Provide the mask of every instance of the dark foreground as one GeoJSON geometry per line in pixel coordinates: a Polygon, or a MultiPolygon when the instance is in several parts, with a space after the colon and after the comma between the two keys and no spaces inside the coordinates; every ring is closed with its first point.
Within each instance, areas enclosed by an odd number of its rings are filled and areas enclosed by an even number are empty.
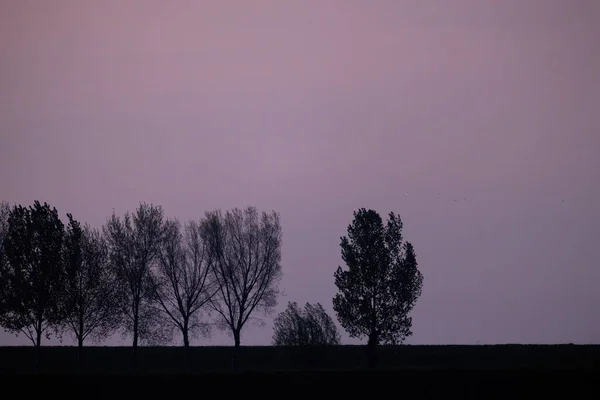
{"type": "Polygon", "coordinates": [[[304,394],[320,397],[347,394],[372,397],[378,394],[395,397],[436,398],[529,398],[565,396],[569,398],[594,397],[599,394],[596,381],[600,381],[600,346],[507,346],[411,346],[381,347],[379,354],[379,367],[367,370],[364,346],[342,346],[319,348],[245,347],[241,349],[238,373],[230,372],[232,349],[228,347],[196,347],[191,350],[187,372],[184,367],[182,349],[176,347],[140,348],[137,369],[131,369],[131,349],[124,347],[91,347],[85,349],[83,363],[78,364],[76,349],[71,347],[48,347],[42,349],[40,374],[34,374],[34,349],[29,347],[0,347],[0,380],[5,390],[12,386],[15,390],[44,388],[45,394],[77,397],[107,395],[117,398],[128,398],[144,396],[185,396],[196,393],[201,397],[217,393],[229,397],[237,392],[247,397],[268,397],[289,398],[304,394]]]}
{"type": "Polygon", "coordinates": [[[271,398],[286,399],[311,397],[315,399],[324,398],[384,398],[425,399],[432,398],[487,399],[491,398],[508,399],[566,398],[571,399],[598,398],[598,375],[590,371],[515,371],[435,370],[343,370],[262,372],[178,374],[120,374],[26,375],[3,375],[0,379],[4,393],[42,395],[46,397],[75,398],[133,399],[148,398],[191,398],[213,396],[229,398],[271,398]]]}
{"type": "MultiPolygon", "coordinates": [[[[507,370],[533,369],[558,370],[597,370],[600,366],[600,345],[540,345],[436,346],[404,345],[400,346],[380,346],[378,353],[380,368],[410,370],[432,369],[507,370]]],[[[364,368],[367,364],[366,350],[364,346],[345,345],[326,347],[278,347],[272,346],[240,347],[239,369],[253,371],[328,370],[354,370],[364,368]]],[[[184,373],[227,372],[231,370],[232,347],[194,347],[190,349],[186,370],[184,360],[184,353],[182,347],[139,347],[136,373],[156,373],[161,374],[184,373]]],[[[87,373],[131,373],[131,358],[132,352],[130,347],[84,347],[82,362],[78,362],[77,348],[69,346],[41,347],[40,366],[42,372],[56,374],[87,373]]],[[[35,373],[35,348],[30,347],[0,347],[0,373],[35,373]]]]}

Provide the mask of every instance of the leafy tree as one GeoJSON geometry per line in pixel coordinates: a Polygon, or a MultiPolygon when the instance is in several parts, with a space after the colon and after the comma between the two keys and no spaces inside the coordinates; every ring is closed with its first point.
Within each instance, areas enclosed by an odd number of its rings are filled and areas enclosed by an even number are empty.
{"type": "Polygon", "coordinates": [[[7,331],[15,334],[20,332],[30,339],[36,348],[36,370],[39,370],[39,358],[42,334],[48,338],[60,323],[59,307],[62,290],[63,274],[62,251],[64,232],[64,227],[58,215],[57,210],[46,203],[41,204],[37,199],[30,207],[14,206],[8,214],[8,227],[4,240],[5,261],[0,270],[0,280],[3,284],[0,317],[0,325],[7,331]]]}
{"type": "Polygon", "coordinates": [[[218,289],[216,295],[209,302],[217,314],[219,327],[230,330],[234,338],[234,353],[231,367],[236,370],[236,363],[240,342],[241,330],[250,318],[261,321],[255,317],[250,317],[256,312],[270,313],[277,303],[278,283],[282,275],[281,258],[281,228],[278,214],[274,212],[269,214],[265,212],[259,213],[255,207],[249,207],[242,211],[236,208],[223,214],[219,211],[207,212],[202,224],[202,234],[209,251],[211,274],[218,289]]]}
{"type": "Polygon", "coordinates": [[[289,302],[287,308],[274,319],[274,327],[273,344],[279,346],[298,346],[321,345],[340,345],[340,336],[336,326],[333,320],[326,312],[320,303],[312,304],[306,303],[303,310],[299,308],[296,302],[289,302]]]}
{"type": "Polygon", "coordinates": [[[158,259],[163,231],[164,218],[162,207],[141,202],[135,213],[131,214],[127,211],[121,219],[113,213],[104,226],[104,232],[108,245],[110,262],[119,283],[117,290],[122,299],[121,306],[123,334],[132,333],[132,366],[136,368],[138,343],[158,344],[168,340],[170,332],[165,330],[152,304],[154,299],[151,272],[151,267],[158,259]]]}
{"type": "MultiPolygon", "coordinates": [[[[7,234],[8,230],[8,219],[10,211],[10,207],[9,203],[5,201],[1,201],[0,204],[0,268],[4,268],[2,266],[5,261],[4,240],[7,234]]],[[[1,292],[3,286],[0,286],[0,292],[1,292]]],[[[0,293],[0,301],[3,298],[0,293]]]]}
{"type": "MultiPolygon", "coordinates": [[[[2,201],[0,204],[0,271],[4,271],[10,267],[7,264],[4,247],[4,241],[8,232],[8,219],[10,211],[10,206],[8,202],[2,201]]],[[[0,324],[1,322],[1,316],[6,307],[5,308],[4,302],[8,297],[8,282],[0,281],[0,324]]],[[[4,275],[0,276],[4,278],[4,275]]]]}
{"type": "Polygon", "coordinates": [[[158,306],[157,311],[166,323],[182,333],[186,368],[189,354],[190,336],[199,333],[207,336],[210,331],[210,324],[201,321],[200,312],[214,296],[216,287],[209,273],[208,249],[201,237],[200,224],[195,221],[191,221],[186,224],[182,234],[180,223],[176,220],[167,220],[166,222],[157,262],[154,271],[154,294],[158,306]]]}
{"type": "Polygon", "coordinates": [[[65,243],[65,288],[62,301],[65,328],[71,331],[78,344],[78,357],[81,364],[83,344],[88,337],[96,341],[106,338],[118,328],[120,321],[120,309],[121,299],[117,290],[118,284],[114,271],[110,269],[107,243],[99,230],[93,229],[87,225],[82,227],[78,221],[74,220],[71,214],[67,214],[69,222],[66,228],[65,243]]]}
{"type": "Polygon", "coordinates": [[[368,351],[370,366],[376,365],[376,346],[380,343],[394,344],[401,343],[406,337],[411,335],[412,320],[409,314],[421,293],[423,277],[417,267],[416,255],[412,244],[408,242],[402,243],[402,232],[403,224],[399,216],[391,212],[385,227],[379,214],[375,211],[362,208],[354,213],[354,220],[348,227],[348,237],[341,237],[341,248],[342,258],[348,267],[347,271],[338,266],[334,276],[339,291],[333,299],[333,307],[342,326],[347,330],[351,337],[368,337],[368,351]]]}
{"type": "Polygon", "coordinates": [[[6,236],[8,229],[8,219],[10,212],[10,204],[6,201],[0,201],[0,246],[3,246],[3,241],[6,236]]]}

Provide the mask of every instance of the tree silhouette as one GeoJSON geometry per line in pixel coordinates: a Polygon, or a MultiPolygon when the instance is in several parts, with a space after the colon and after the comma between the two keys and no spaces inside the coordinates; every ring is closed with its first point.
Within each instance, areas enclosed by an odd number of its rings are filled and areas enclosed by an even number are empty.
{"type": "Polygon", "coordinates": [[[217,288],[209,273],[208,249],[201,237],[200,224],[195,221],[190,221],[185,225],[183,235],[178,220],[166,220],[163,238],[161,242],[158,260],[154,269],[153,282],[155,300],[158,305],[157,312],[161,313],[165,322],[182,333],[184,348],[184,363],[186,367],[189,356],[190,335],[200,333],[205,335],[209,333],[210,324],[200,321],[200,310],[207,305],[214,295],[217,288]]]}
{"type": "Polygon", "coordinates": [[[274,320],[274,326],[273,345],[280,346],[338,345],[340,344],[340,336],[336,326],[333,320],[326,312],[320,303],[312,304],[306,303],[303,310],[299,308],[297,302],[289,302],[285,311],[281,312],[274,320]]]}
{"type": "Polygon", "coordinates": [[[234,353],[231,366],[235,371],[240,342],[241,330],[255,311],[269,312],[277,305],[278,283],[282,275],[281,266],[281,228],[277,212],[259,214],[255,207],[248,207],[243,211],[237,208],[223,214],[219,211],[207,212],[202,224],[202,235],[209,248],[211,274],[217,285],[218,291],[210,303],[217,314],[219,327],[230,330],[234,338],[234,353]]]}
{"type": "Polygon", "coordinates": [[[108,244],[110,262],[119,283],[117,290],[123,300],[121,310],[123,317],[122,325],[123,333],[131,333],[133,342],[132,365],[136,368],[137,356],[137,350],[139,342],[154,344],[163,342],[168,340],[170,332],[166,332],[152,305],[154,298],[151,277],[151,266],[158,258],[163,230],[163,207],[141,202],[135,213],[126,212],[122,219],[118,217],[113,213],[104,226],[104,233],[108,244]]]}
{"type": "Polygon", "coordinates": [[[10,212],[10,207],[9,203],[5,201],[1,201],[0,204],[0,274],[0,325],[3,327],[2,316],[5,313],[8,306],[6,303],[9,298],[9,282],[4,280],[5,274],[9,273],[8,267],[9,269],[8,261],[5,254],[5,248],[4,244],[8,231],[8,220],[10,212]]]}
{"type": "MultiPolygon", "coordinates": [[[[4,240],[7,234],[8,230],[8,219],[10,211],[10,207],[9,203],[5,201],[1,201],[0,204],[0,269],[2,269],[5,261],[4,240]]],[[[0,285],[0,301],[1,301],[3,297],[1,294],[2,289],[5,285],[0,285]]],[[[2,305],[0,302],[0,309],[2,305]]]]}
{"type": "Polygon", "coordinates": [[[99,230],[93,229],[87,225],[82,227],[78,221],[74,220],[71,214],[67,214],[69,222],[66,227],[65,244],[65,287],[61,303],[64,315],[64,327],[71,332],[77,341],[78,349],[78,359],[81,364],[83,344],[88,337],[95,341],[106,338],[118,328],[120,321],[120,307],[122,300],[117,289],[118,285],[114,271],[110,268],[107,243],[99,230]]]}
{"type": "Polygon", "coordinates": [[[342,258],[348,267],[348,271],[338,267],[334,275],[336,285],[339,291],[333,299],[333,307],[342,326],[347,330],[351,337],[368,337],[368,357],[370,367],[376,364],[376,346],[380,343],[396,344],[402,342],[406,337],[411,335],[412,320],[409,314],[421,293],[423,277],[417,267],[416,255],[412,244],[408,242],[402,244],[402,232],[403,224],[400,217],[391,212],[386,226],[376,211],[362,208],[354,213],[354,220],[348,227],[348,237],[341,237],[341,248],[342,258]]]}
{"type": "Polygon", "coordinates": [[[13,333],[23,333],[29,338],[36,348],[35,364],[38,371],[42,334],[49,338],[52,331],[56,329],[60,321],[59,303],[62,292],[63,274],[62,250],[64,234],[64,226],[59,217],[57,210],[46,203],[41,204],[37,199],[30,207],[14,206],[8,214],[8,227],[4,240],[5,261],[0,270],[0,281],[3,285],[0,315],[0,325],[6,330],[13,333]]]}

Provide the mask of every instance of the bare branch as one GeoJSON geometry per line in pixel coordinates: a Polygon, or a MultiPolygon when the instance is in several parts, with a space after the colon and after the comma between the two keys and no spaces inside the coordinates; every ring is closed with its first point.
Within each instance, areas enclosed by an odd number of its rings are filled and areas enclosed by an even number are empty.
{"type": "Polygon", "coordinates": [[[133,333],[134,362],[138,342],[153,344],[163,343],[170,340],[171,332],[162,324],[153,307],[154,293],[151,269],[158,260],[163,232],[163,212],[162,207],[149,204],[141,203],[134,214],[126,213],[122,219],[113,214],[104,225],[104,233],[108,243],[110,262],[119,283],[119,292],[122,300],[121,305],[123,334],[133,333]]]}
{"type": "Polygon", "coordinates": [[[79,346],[83,346],[83,342],[89,337],[95,341],[106,338],[117,329],[121,320],[120,309],[121,300],[115,270],[110,268],[107,242],[99,230],[93,229],[87,225],[83,227],[68,214],[69,222],[66,232],[65,249],[66,276],[65,289],[63,295],[63,310],[65,317],[64,323],[66,328],[71,331],[79,346]]]}
{"type": "Polygon", "coordinates": [[[209,334],[208,324],[200,322],[200,310],[206,307],[216,292],[216,286],[210,276],[209,264],[207,247],[202,239],[199,222],[191,221],[186,224],[182,233],[180,223],[176,220],[166,220],[157,263],[153,269],[153,295],[158,306],[157,311],[165,322],[182,333],[184,346],[188,348],[190,335],[198,333],[205,335],[209,334]]]}
{"type": "Polygon", "coordinates": [[[227,327],[233,334],[236,347],[240,345],[240,332],[253,313],[257,312],[270,313],[277,304],[278,284],[282,274],[281,267],[281,228],[278,214],[274,212],[268,214],[264,212],[260,216],[255,207],[249,207],[242,211],[236,208],[223,214],[219,211],[207,212],[202,223],[202,235],[209,249],[211,275],[218,289],[210,304],[219,316],[219,324],[221,328],[227,327]]]}

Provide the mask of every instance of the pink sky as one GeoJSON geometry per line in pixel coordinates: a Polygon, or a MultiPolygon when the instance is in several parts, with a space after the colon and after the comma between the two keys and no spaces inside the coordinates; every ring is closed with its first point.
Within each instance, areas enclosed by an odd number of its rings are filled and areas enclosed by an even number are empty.
{"type": "MultiPolygon", "coordinates": [[[[0,3],[0,200],[29,205],[36,198],[99,228],[113,210],[120,214],[144,201],[162,205],[169,217],[200,219],[207,209],[253,206],[280,212],[283,226],[283,296],[278,311],[289,301],[322,303],[332,315],[333,273],[341,262],[339,242],[358,207],[399,212],[405,224],[405,237],[414,244],[424,279],[423,293],[413,312],[413,336],[406,343],[597,343],[600,338],[600,264],[597,251],[600,228],[600,2],[593,0],[338,0],[267,1],[5,0],[0,3]]],[[[242,344],[269,344],[273,332],[270,318],[265,327],[249,327],[242,333],[242,344]]],[[[218,334],[195,344],[233,344],[232,338],[218,334]]],[[[26,339],[0,333],[0,344],[26,343],[26,339]]],[[[343,333],[343,343],[357,343],[343,333]]]]}

